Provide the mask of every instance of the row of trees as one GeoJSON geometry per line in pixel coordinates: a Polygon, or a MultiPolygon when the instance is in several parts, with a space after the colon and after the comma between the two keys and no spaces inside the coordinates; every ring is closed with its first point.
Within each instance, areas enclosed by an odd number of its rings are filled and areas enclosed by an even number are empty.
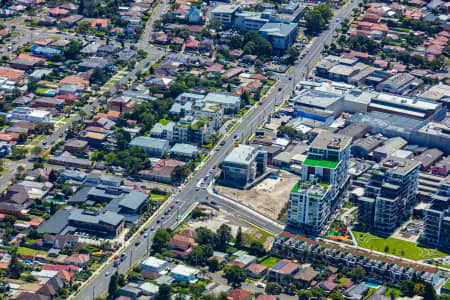
{"type": "Polygon", "coordinates": [[[322,31],[327,25],[329,21],[333,15],[333,13],[329,5],[324,4],[320,4],[312,8],[308,7],[305,10],[304,17],[306,24],[306,33],[310,35],[316,35],[322,31]]]}

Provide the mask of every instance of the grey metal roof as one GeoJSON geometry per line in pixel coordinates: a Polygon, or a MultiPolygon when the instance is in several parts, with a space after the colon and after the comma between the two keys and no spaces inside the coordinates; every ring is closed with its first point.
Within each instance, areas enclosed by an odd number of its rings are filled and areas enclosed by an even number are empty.
{"type": "Polygon", "coordinates": [[[196,146],[188,144],[178,143],[172,147],[171,152],[175,152],[182,153],[187,155],[191,155],[198,152],[198,148],[196,146]]]}
{"type": "Polygon", "coordinates": [[[235,104],[240,103],[240,98],[235,96],[233,96],[226,94],[218,93],[210,92],[212,93],[208,93],[206,97],[203,99],[207,102],[221,103],[228,104],[235,104]]]}
{"type": "Polygon", "coordinates": [[[136,190],[132,190],[132,191],[124,196],[120,202],[119,205],[120,206],[134,210],[138,208],[145,202],[147,198],[147,194],[144,193],[136,190]]]}
{"type": "Polygon", "coordinates": [[[61,233],[68,224],[69,217],[71,213],[71,211],[62,209],[58,211],[49,219],[38,228],[38,232],[41,233],[47,232],[51,234],[57,234],[61,233]]]}
{"type": "Polygon", "coordinates": [[[152,148],[164,150],[169,147],[168,146],[169,142],[167,140],[140,136],[135,138],[129,143],[130,147],[134,147],[134,146],[147,148],[152,148]]]}
{"type": "Polygon", "coordinates": [[[259,32],[261,32],[265,33],[270,36],[274,36],[285,37],[289,36],[292,32],[296,30],[298,24],[294,23],[265,23],[259,30],[259,32]]]}

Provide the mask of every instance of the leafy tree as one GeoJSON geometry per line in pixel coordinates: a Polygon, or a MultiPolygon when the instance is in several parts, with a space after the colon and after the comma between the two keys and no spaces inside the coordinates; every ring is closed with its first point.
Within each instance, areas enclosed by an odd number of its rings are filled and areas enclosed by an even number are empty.
{"type": "Polygon", "coordinates": [[[351,277],[354,283],[364,278],[366,274],[366,271],[361,266],[357,265],[351,272],[351,277]]]}
{"type": "Polygon", "coordinates": [[[99,67],[95,67],[92,74],[89,79],[89,80],[91,84],[94,83],[98,85],[103,85],[108,79],[108,78],[103,69],[99,67]]]}
{"type": "Polygon", "coordinates": [[[171,237],[169,233],[166,228],[158,228],[156,232],[154,237],[153,238],[152,248],[153,250],[158,252],[159,251],[166,246],[169,241],[171,237]]]}
{"type": "Polygon", "coordinates": [[[77,33],[81,34],[85,34],[90,33],[96,30],[91,26],[91,21],[83,21],[81,22],[80,22],[77,28],[77,33]]]}
{"type": "Polygon", "coordinates": [[[289,47],[286,51],[286,55],[287,57],[286,62],[287,64],[291,64],[295,62],[295,61],[298,57],[300,55],[300,51],[295,47],[291,46],[293,47],[289,47]]]}
{"type": "Polygon", "coordinates": [[[192,219],[196,219],[202,216],[203,216],[203,212],[201,208],[195,207],[197,208],[194,208],[191,214],[192,219]]]}
{"type": "Polygon", "coordinates": [[[317,34],[324,29],[326,25],[332,16],[332,12],[329,6],[325,4],[321,4],[311,8],[307,8],[304,14],[304,18],[306,22],[306,28],[308,33],[312,35],[316,35],[317,34]]]}
{"type": "Polygon", "coordinates": [[[174,169],[172,174],[171,175],[172,181],[178,183],[184,182],[184,180],[188,177],[190,173],[190,169],[188,165],[183,165],[185,166],[176,166],[174,169]]]}
{"type": "Polygon", "coordinates": [[[241,106],[243,107],[249,104],[250,102],[249,95],[248,91],[244,91],[241,95],[240,97],[241,101],[241,106]]]}
{"type": "Polygon", "coordinates": [[[430,283],[426,282],[423,284],[425,285],[423,295],[424,299],[429,299],[431,300],[436,299],[436,292],[432,285],[430,283]]]}
{"type": "Polygon", "coordinates": [[[410,297],[414,296],[414,290],[415,284],[413,281],[409,280],[405,280],[401,282],[400,289],[403,294],[408,297],[410,297]]]}
{"type": "Polygon", "coordinates": [[[219,228],[217,232],[217,236],[216,245],[217,250],[221,251],[225,251],[228,244],[231,240],[232,238],[231,229],[228,225],[224,224],[222,224],[219,228]]]}
{"type": "Polygon", "coordinates": [[[209,271],[211,272],[215,272],[219,270],[219,262],[217,258],[214,257],[208,260],[209,271]]]}
{"type": "Polygon", "coordinates": [[[118,279],[119,276],[117,272],[111,276],[108,289],[108,292],[110,296],[116,296],[119,290],[118,279]]]}
{"type": "Polygon", "coordinates": [[[190,293],[195,297],[193,298],[199,298],[202,294],[205,291],[206,287],[205,283],[200,281],[201,282],[194,283],[196,284],[191,284],[189,285],[189,289],[190,293]]]}
{"type": "Polygon", "coordinates": [[[221,29],[223,27],[223,23],[218,19],[216,18],[212,18],[210,22],[210,25],[209,26],[217,31],[221,29]]]}
{"type": "Polygon", "coordinates": [[[77,59],[78,56],[82,47],[82,46],[77,40],[71,39],[67,47],[64,51],[64,55],[66,58],[67,59],[77,59]]]}
{"type": "Polygon", "coordinates": [[[216,239],[216,234],[209,229],[205,227],[200,227],[196,229],[197,237],[196,235],[196,240],[201,244],[214,244],[216,239]]]}
{"type": "Polygon", "coordinates": [[[240,226],[239,227],[236,235],[235,242],[235,247],[237,248],[241,248],[242,246],[242,230],[240,226]]]}
{"type": "Polygon", "coordinates": [[[310,300],[312,296],[312,292],[309,290],[300,290],[298,293],[298,300],[310,300]]]}
{"type": "Polygon", "coordinates": [[[22,144],[26,142],[27,141],[28,135],[26,133],[22,132],[19,134],[18,141],[18,142],[22,144]]]}
{"type": "Polygon", "coordinates": [[[224,270],[224,276],[227,280],[228,284],[230,284],[235,288],[240,286],[242,282],[246,281],[246,273],[240,266],[236,265],[231,265],[233,266],[226,267],[224,270]]]}
{"type": "Polygon", "coordinates": [[[238,49],[242,48],[243,44],[243,39],[240,34],[235,34],[230,37],[230,42],[229,44],[230,48],[234,49],[238,49]]]}
{"type": "Polygon", "coordinates": [[[36,146],[32,149],[31,153],[32,151],[32,155],[33,154],[37,156],[43,151],[42,147],[38,146],[36,146]]]}
{"type": "Polygon", "coordinates": [[[176,82],[170,86],[169,89],[169,94],[168,92],[169,97],[171,97],[175,98],[180,94],[187,91],[188,89],[188,88],[184,82],[176,82]]]}
{"type": "Polygon", "coordinates": [[[266,294],[273,295],[277,295],[281,294],[282,290],[282,286],[275,282],[270,282],[266,284],[265,290],[266,294]]]}
{"type": "Polygon", "coordinates": [[[36,79],[32,79],[32,80],[28,82],[27,87],[28,92],[32,92],[34,93],[38,87],[38,83],[36,79]]]}
{"type": "Polygon", "coordinates": [[[52,169],[49,174],[49,180],[51,183],[55,183],[57,180],[59,176],[59,173],[54,169],[52,169]]]}
{"type": "Polygon", "coordinates": [[[168,300],[171,298],[172,292],[170,285],[165,284],[161,284],[158,291],[155,295],[155,300],[168,300]]]}
{"type": "Polygon", "coordinates": [[[260,257],[264,255],[265,255],[266,251],[263,245],[258,241],[252,241],[251,245],[249,250],[251,254],[256,256],[260,257]]]}
{"type": "Polygon", "coordinates": [[[10,261],[8,267],[8,271],[9,277],[13,279],[17,279],[21,277],[20,276],[24,269],[24,265],[18,260],[17,248],[16,247],[12,247],[9,254],[11,255],[10,261]]]}
{"type": "Polygon", "coordinates": [[[344,298],[341,291],[336,291],[334,292],[330,295],[330,296],[332,300],[344,300],[344,298]]]}

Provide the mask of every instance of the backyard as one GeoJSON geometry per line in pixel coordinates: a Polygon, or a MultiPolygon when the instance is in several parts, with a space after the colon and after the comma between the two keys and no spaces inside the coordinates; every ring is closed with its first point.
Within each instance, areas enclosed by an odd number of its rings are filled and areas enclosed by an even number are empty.
{"type": "Polygon", "coordinates": [[[394,255],[401,256],[408,259],[419,260],[428,259],[441,256],[446,256],[449,254],[434,249],[426,248],[417,246],[415,243],[397,239],[391,237],[385,238],[380,237],[367,232],[368,233],[363,232],[353,231],[354,236],[360,247],[369,249],[394,255]]]}
{"type": "Polygon", "coordinates": [[[259,264],[268,268],[269,268],[273,267],[276,263],[280,261],[280,259],[275,257],[269,257],[267,258],[259,264]]]}

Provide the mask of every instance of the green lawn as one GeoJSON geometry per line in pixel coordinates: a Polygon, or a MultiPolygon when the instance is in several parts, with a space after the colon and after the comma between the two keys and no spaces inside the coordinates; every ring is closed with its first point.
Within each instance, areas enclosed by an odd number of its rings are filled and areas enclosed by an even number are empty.
{"type": "Polygon", "coordinates": [[[36,254],[37,253],[45,255],[49,252],[41,250],[37,250],[25,247],[19,247],[18,250],[18,254],[23,255],[28,255],[32,256],[36,254]]]}
{"type": "Polygon", "coordinates": [[[339,287],[341,287],[351,279],[343,277],[338,280],[339,284],[339,287]]]}
{"type": "Polygon", "coordinates": [[[386,245],[389,249],[386,253],[398,256],[401,256],[403,250],[404,257],[409,259],[418,260],[427,259],[442,256],[446,256],[449,254],[433,249],[425,248],[417,246],[415,243],[397,239],[390,237],[384,238],[368,233],[353,231],[354,236],[357,241],[359,246],[363,248],[367,248],[375,251],[384,252],[386,245]]]}
{"type": "Polygon", "coordinates": [[[400,297],[401,293],[401,291],[397,289],[393,288],[387,288],[385,293],[384,295],[388,297],[390,297],[392,293],[394,296],[395,294],[394,299],[395,299],[399,297],[400,297]]]}
{"type": "Polygon", "coordinates": [[[281,259],[274,257],[270,257],[266,259],[259,264],[262,265],[268,268],[271,268],[272,267],[281,260],[281,259]]]}
{"type": "Polygon", "coordinates": [[[369,298],[375,291],[377,289],[373,288],[369,288],[369,290],[367,294],[364,298],[365,299],[369,298]]]}

